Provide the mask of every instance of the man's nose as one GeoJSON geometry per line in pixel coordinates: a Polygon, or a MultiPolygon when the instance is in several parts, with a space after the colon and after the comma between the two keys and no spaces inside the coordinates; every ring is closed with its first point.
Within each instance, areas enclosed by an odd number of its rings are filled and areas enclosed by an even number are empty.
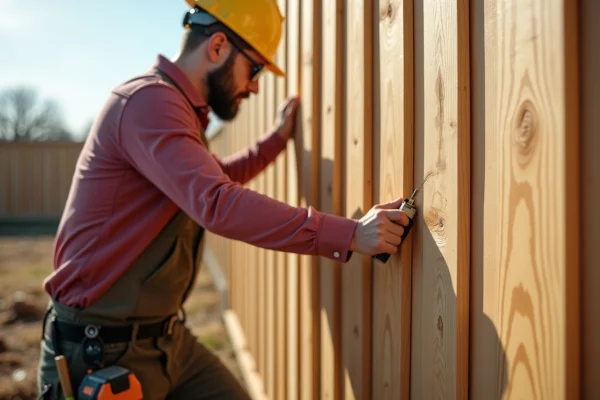
{"type": "Polygon", "coordinates": [[[253,93],[256,94],[260,93],[259,92],[259,85],[258,80],[256,81],[251,81],[248,86],[248,90],[253,93]]]}

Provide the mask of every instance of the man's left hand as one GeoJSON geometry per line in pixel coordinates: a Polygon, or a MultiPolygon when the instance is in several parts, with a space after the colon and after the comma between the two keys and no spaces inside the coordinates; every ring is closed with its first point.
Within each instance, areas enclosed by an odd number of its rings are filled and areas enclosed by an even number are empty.
{"type": "Polygon", "coordinates": [[[293,137],[295,132],[295,123],[297,110],[300,105],[300,99],[297,95],[289,98],[279,106],[275,123],[275,128],[278,135],[286,141],[293,137]]]}

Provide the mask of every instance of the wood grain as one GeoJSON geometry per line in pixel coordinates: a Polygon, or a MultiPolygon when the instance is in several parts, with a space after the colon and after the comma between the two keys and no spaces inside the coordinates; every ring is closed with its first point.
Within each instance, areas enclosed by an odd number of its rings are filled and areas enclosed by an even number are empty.
{"type": "MultiPolygon", "coordinates": [[[[506,376],[497,376],[495,394],[507,398],[562,398],[566,393],[566,273],[573,265],[566,252],[569,210],[565,184],[568,156],[565,152],[567,139],[572,134],[566,126],[565,65],[557,60],[564,59],[564,1],[527,0],[523,1],[488,1],[484,10],[485,30],[485,103],[485,165],[484,246],[483,313],[491,319],[498,333],[501,346],[506,355],[506,376]]],[[[487,340],[479,348],[495,349],[495,362],[501,362],[500,348],[487,340]]]]}
{"type": "MultiPolygon", "coordinates": [[[[371,2],[362,0],[346,0],[345,51],[345,117],[345,173],[344,212],[347,217],[359,219],[372,207],[372,183],[373,75],[372,39],[373,35],[373,6],[371,2]]],[[[363,257],[359,254],[354,254],[352,258],[341,270],[342,290],[341,360],[342,388],[342,399],[370,399],[371,359],[371,262],[369,257],[363,257]]]]}
{"type": "MultiPolygon", "coordinates": [[[[275,398],[275,353],[277,350],[275,339],[276,329],[276,297],[275,293],[276,289],[276,260],[275,252],[267,249],[265,252],[266,263],[265,289],[266,294],[265,303],[265,343],[266,347],[265,356],[266,371],[265,378],[265,392],[270,399],[275,398]]],[[[271,132],[274,120],[275,98],[274,74],[265,75],[264,94],[265,123],[263,127],[265,132],[271,132]]],[[[272,163],[266,169],[265,184],[266,194],[273,199],[277,197],[275,184],[276,164],[272,163]]]]}
{"type": "MultiPolygon", "coordinates": [[[[322,96],[321,111],[321,152],[320,167],[321,173],[319,210],[336,215],[342,215],[342,124],[342,109],[343,77],[342,72],[343,52],[343,0],[322,1],[322,36],[323,50],[321,80],[322,96]]],[[[319,399],[338,399],[340,392],[339,366],[340,302],[340,263],[321,257],[319,261],[320,299],[319,313],[320,317],[320,370],[319,374],[320,388],[319,399]]]]}
{"type": "Polygon", "coordinates": [[[600,158],[597,153],[600,148],[600,136],[597,131],[600,124],[600,74],[600,53],[596,50],[600,33],[600,2],[593,0],[581,0],[580,5],[580,31],[581,35],[579,51],[580,68],[581,142],[580,140],[581,158],[580,164],[581,178],[580,190],[581,196],[581,239],[582,309],[582,346],[581,350],[582,358],[581,371],[582,381],[581,394],[584,399],[600,399],[600,344],[600,313],[597,308],[600,303],[600,292],[597,287],[600,280],[600,247],[597,243],[597,231],[600,224],[600,209],[596,202],[600,195],[600,158]]]}
{"type": "Polygon", "coordinates": [[[412,398],[468,398],[468,365],[470,226],[470,195],[469,180],[470,164],[469,103],[468,2],[458,0],[445,2],[425,1],[420,12],[423,48],[422,83],[417,90],[422,90],[422,132],[416,131],[423,139],[422,149],[417,154],[423,161],[415,177],[415,184],[420,184],[424,178],[432,174],[421,191],[417,203],[421,213],[418,219],[425,225],[415,230],[415,236],[419,236],[414,258],[413,343],[411,354],[413,369],[411,392],[412,398]]]}
{"type": "MultiPolygon", "coordinates": [[[[580,183],[581,179],[580,166],[580,93],[578,28],[579,24],[578,5],[576,1],[564,1],[561,24],[563,28],[563,66],[565,116],[563,129],[565,134],[564,161],[565,170],[564,175],[565,198],[580,205],[580,183]]],[[[566,353],[565,367],[566,371],[565,398],[579,398],[582,392],[581,383],[581,234],[581,218],[582,214],[579,206],[574,209],[569,208],[565,213],[564,223],[566,227],[565,258],[565,291],[566,353]]]]}
{"type": "MultiPolygon", "coordinates": [[[[275,302],[276,306],[275,313],[276,326],[275,341],[275,393],[271,399],[286,399],[285,391],[288,377],[287,368],[287,341],[286,322],[288,300],[287,281],[287,254],[283,252],[275,252],[275,302]]],[[[275,193],[277,200],[287,202],[287,151],[284,150],[276,159],[275,193]]],[[[287,65],[287,40],[288,21],[286,18],[282,27],[283,31],[279,47],[276,56],[276,61],[289,75],[289,69],[287,65]]],[[[274,78],[274,99],[275,113],[284,100],[287,92],[287,78],[274,78]]],[[[287,16],[287,0],[277,0],[282,15],[287,16]]]]}
{"type": "MultiPolygon", "coordinates": [[[[268,377],[266,371],[266,348],[268,345],[266,341],[265,322],[266,322],[265,313],[266,309],[265,300],[267,289],[265,285],[266,277],[266,253],[265,249],[259,247],[255,247],[258,259],[256,264],[257,274],[257,288],[262,286],[263,290],[253,290],[257,299],[256,317],[257,333],[257,353],[256,357],[257,361],[258,372],[262,377],[265,384],[268,377]]],[[[254,142],[258,141],[264,136],[265,128],[265,94],[268,90],[261,90],[253,99],[255,106],[254,110],[256,121],[254,135],[254,142]]],[[[266,171],[262,171],[258,176],[253,179],[256,181],[256,190],[262,194],[266,194],[266,171]]],[[[266,73],[260,79],[259,86],[265,88],[266,73]]]]}
{"type": "MultiPolygon", "coordinates": [[[[321,62],[321,0],[303,0],[301,8],[302,19],[301,24],[301,96],[303,100],[302,121],[302,155],[300,181],[301,188],[300,197],[300,206],[305,207],[312,206],[319,209],[320,159],[320,129],[321,89],[320,84],[321,62]]],[[[320,348],[319,287],[318,258],[310,256],[300,256],[300,302],[299,306],[300,318],[300,399],[318,398],[320,390],[320,376],[319,353],[320,348]]]]}
{"type": "MultiPolygon", "coordinates": [[[[297,400],[300,383],[299,378],[299,364],[300,360],[299,351],[299,330],[300,326],[299,313],[299,256],[295,254],[287,254],[287,293],[288,297],[287,306],[287,378],[286,399],[297,400]]],[[[288,0],[286,17],[287,25],[287,96],[300,94],[301,76],[300,72],[301,16],[300,12],[301,0],[288,0]]],[[[297,147],[302,148],[301,141],[297,138],[288,143],[286,154],[287,160],[287,202],[294,206],[299,206],[299,178],[298,173],[300,161],[297,156],[297,147]]],[[[296,135],[299,134],[299,124],[296,128],[296,135]]]]}
{"type": "MultiPolygon", "coordinates": [[[[378,11],[378,31],[379,85],[376,96],[378,100],[375,107],[379,109],[380,128],[376,132],[378,139],[375,144],[375,189],[378,203],[388,202],[402,196],[411,195],[413,184],[413,26],[413,1],[386,0],[380,3],[378,11]]],[[[386,264],[375,262],[373,266],[373,338],[372,399],[408,399],[410,394],[410,336],[411,314],[411,258],[412,236],[408,236],[397,255],[391,257],[386,264]]]]}

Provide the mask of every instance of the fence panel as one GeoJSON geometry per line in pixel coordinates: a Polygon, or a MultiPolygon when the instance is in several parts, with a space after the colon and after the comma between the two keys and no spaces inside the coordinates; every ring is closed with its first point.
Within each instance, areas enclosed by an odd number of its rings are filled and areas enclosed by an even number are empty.
{"type": "Polygon", "coordinates": [[[17,219],[44,219],[59,220],[66,202],[76,163],[83,144],[76,142],[0,142],[0,218],[17,219]]]}
{"type": "Polygon", "coordinates": [[[374,205],[410,195],[414,187],[429,177],[416,200],[418,212],[413,230],[399,252],[384,265],[357,253],[344,265],[312,257],[255,249],[243,243],[209,242],[228,271],[231,307],[247,339],[241,357],[250,370],[246,375],[256,397],[280,399],[493,398],[573,398],[600,392],[591,372],[600,354],[593,338],[599,324],[595,314],[598,256],[589,238],[599,222],[592,203],[598,187],[594,173],[594,102],[595,58],[590,50],[599,8],[580,0],[586,15],[581,19],[577,3],[564,0],[457,0],[449,1],[279,0],[287,20],[278,58],[288,76],[265,81],[262,94],[243,105],[241,115],[223,131],[218,152],[229,153],[254,142],[265,130],[274,109],[286,96],[300,94],[303,103],[296,136],[263,176],[247,185],[294,206],[313,206],[323,211],[358,219],[374,205]],[[578,50],[580,31],[587,51],[578,50]]]}

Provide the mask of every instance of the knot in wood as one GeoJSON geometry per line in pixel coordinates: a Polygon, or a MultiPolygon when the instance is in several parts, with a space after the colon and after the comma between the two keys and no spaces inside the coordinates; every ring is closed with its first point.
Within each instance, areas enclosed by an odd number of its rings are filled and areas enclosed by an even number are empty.
{"type": "Polygon", "coordinates": [[[443,320],[441,316],[438,316],[437,324],[437,328],[443,335],[443,320]]]}
{"type": "Polygon", "coordinates": [[[520,107],[516,117],[515,126],[513,136],[513,141],[518,151],[522,163],[527,162],[533,153],[539,132],[538,126],[537,113],[533,104],[530,100],[526,100],[520,107]]]}
{"type": "Polygon", "coordinates": [[[430,207],[425,214],[424,217],[425,222],[430,231],[435,237],[437,243],[439,244],[443,243],[446,239],[447,234],[445,231],[445,218],[443,214],[443,211],[434,207],[430,207]]]}
{"type": "Polygon", "coordinates": [[[357,336],[358,338],[359,334],[359,329],[357,325],[355,325],[354,328],[353,332],[355,336],[357,336]]]}
{"type": "Polygon", "coordinates": [[[396,13],[396,11],[398,7],[395,3],[396,3],[396,0],[388,0],[383,2],[382,2],[380,10],[380,21],[387,21],[391,22],[395,19],[396,13]]]}

